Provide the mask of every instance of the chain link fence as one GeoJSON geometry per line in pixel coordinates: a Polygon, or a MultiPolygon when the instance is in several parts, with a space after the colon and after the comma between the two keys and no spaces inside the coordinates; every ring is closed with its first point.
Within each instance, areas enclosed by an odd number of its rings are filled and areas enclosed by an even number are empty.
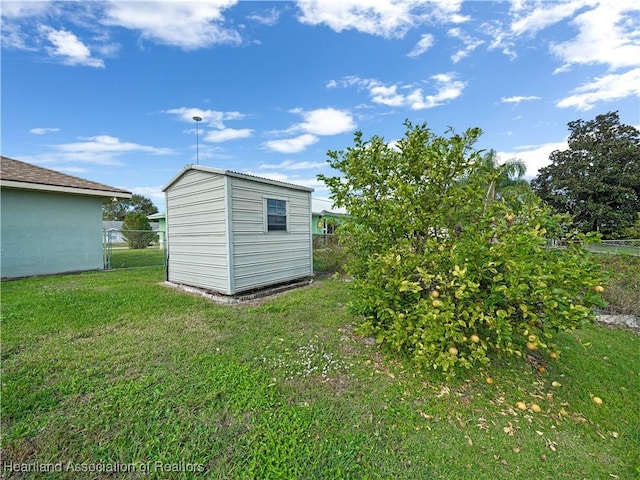
{"type": "Polygon", "coordinates": [[[166,241],[165,232],[162,231],[103,229],[103,262],[105,270],[123,268],[130,268],[166,265],[166,241]]]}
{"type": "Polygon", "coordinates": [[[590,251],[595,253],[618,254],[640,256],[640,239],[626,239],[622,240],[602,240],[601,243],[585,245],[585,248],[590,251]]]}

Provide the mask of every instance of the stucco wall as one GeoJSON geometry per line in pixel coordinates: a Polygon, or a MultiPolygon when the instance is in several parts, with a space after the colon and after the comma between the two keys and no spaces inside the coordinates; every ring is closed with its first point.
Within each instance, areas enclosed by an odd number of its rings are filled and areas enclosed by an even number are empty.
{"type": "Polygon", "coordinates": [[[0,268],[2,277],[6,278],[99,269],[103,269],[101,198],[88,196],[19,190],[3,188],[1,192],[1,261],[0,268]]]}

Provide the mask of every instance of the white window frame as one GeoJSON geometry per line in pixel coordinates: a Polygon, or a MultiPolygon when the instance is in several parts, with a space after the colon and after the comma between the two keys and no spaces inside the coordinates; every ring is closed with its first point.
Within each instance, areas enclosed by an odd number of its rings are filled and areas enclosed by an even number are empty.
{"type": "Polygon", "coordinates": [[[289,223],[290,213],[289,202],[288,198],[277,196],[263,195],[263,225],[264,233],[273,234],[284,234],[289,233],[289,223]],[[270,200],[284,202],[285,210],[285,230],[269,230],[269,223],[268,219],[269,215],[268,210],[268,201],[270,200]]]}

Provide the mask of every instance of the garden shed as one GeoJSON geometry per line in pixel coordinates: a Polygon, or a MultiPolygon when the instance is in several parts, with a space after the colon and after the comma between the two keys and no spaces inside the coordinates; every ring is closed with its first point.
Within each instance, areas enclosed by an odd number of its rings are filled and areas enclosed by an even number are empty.
{"type": "Polygon", "coordinates": [[[8,278],[103,269],[102,219],[102,203],[117,198],[131,198],[131,192],[66,174],[2,156],[0,160],[1,222],[0,229],[1,257],[1,278],[8,278]]]}
{"type": "Polygon", "coordinates": [[[200,288],[229,296],[313,276],[311,224],[311,188],[235,172],[190,164],[164,187],[166,198],[166,221],[168,254],[166,279],[172,283],[200,288]]]}

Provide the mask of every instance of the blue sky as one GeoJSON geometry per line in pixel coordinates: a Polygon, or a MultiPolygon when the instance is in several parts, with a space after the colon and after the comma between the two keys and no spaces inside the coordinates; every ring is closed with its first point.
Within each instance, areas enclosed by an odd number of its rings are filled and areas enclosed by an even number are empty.
{"type": "Polygon", "coordinates": [[[460,132],[474,126],[485,131],[477,147],[498,150],[501,159],[520,158],[528,164],[527,178],[535,176],[553,150],[567,148],[567,122],[617,110],[623,123],[640,126],[640,4],[637,0],[513,1],[332,0],[256,1],[215,0],[191,2],[86,1],[82,2],[2,1],[2,155],[143,194],[164,210],[163,186],[187,164],[196,163],[196,115],[204,119],[198,125],[199,163],[314,187],[314,198],[328,198],[328,193],[315,175],[332,172],[326,163],[326,150],[348,148],[357,129],[367,138],[377,134],[391,142],[404,135],[403,121],[426,122],[435,133],[444,134],[449,126],[460,132]]]}

